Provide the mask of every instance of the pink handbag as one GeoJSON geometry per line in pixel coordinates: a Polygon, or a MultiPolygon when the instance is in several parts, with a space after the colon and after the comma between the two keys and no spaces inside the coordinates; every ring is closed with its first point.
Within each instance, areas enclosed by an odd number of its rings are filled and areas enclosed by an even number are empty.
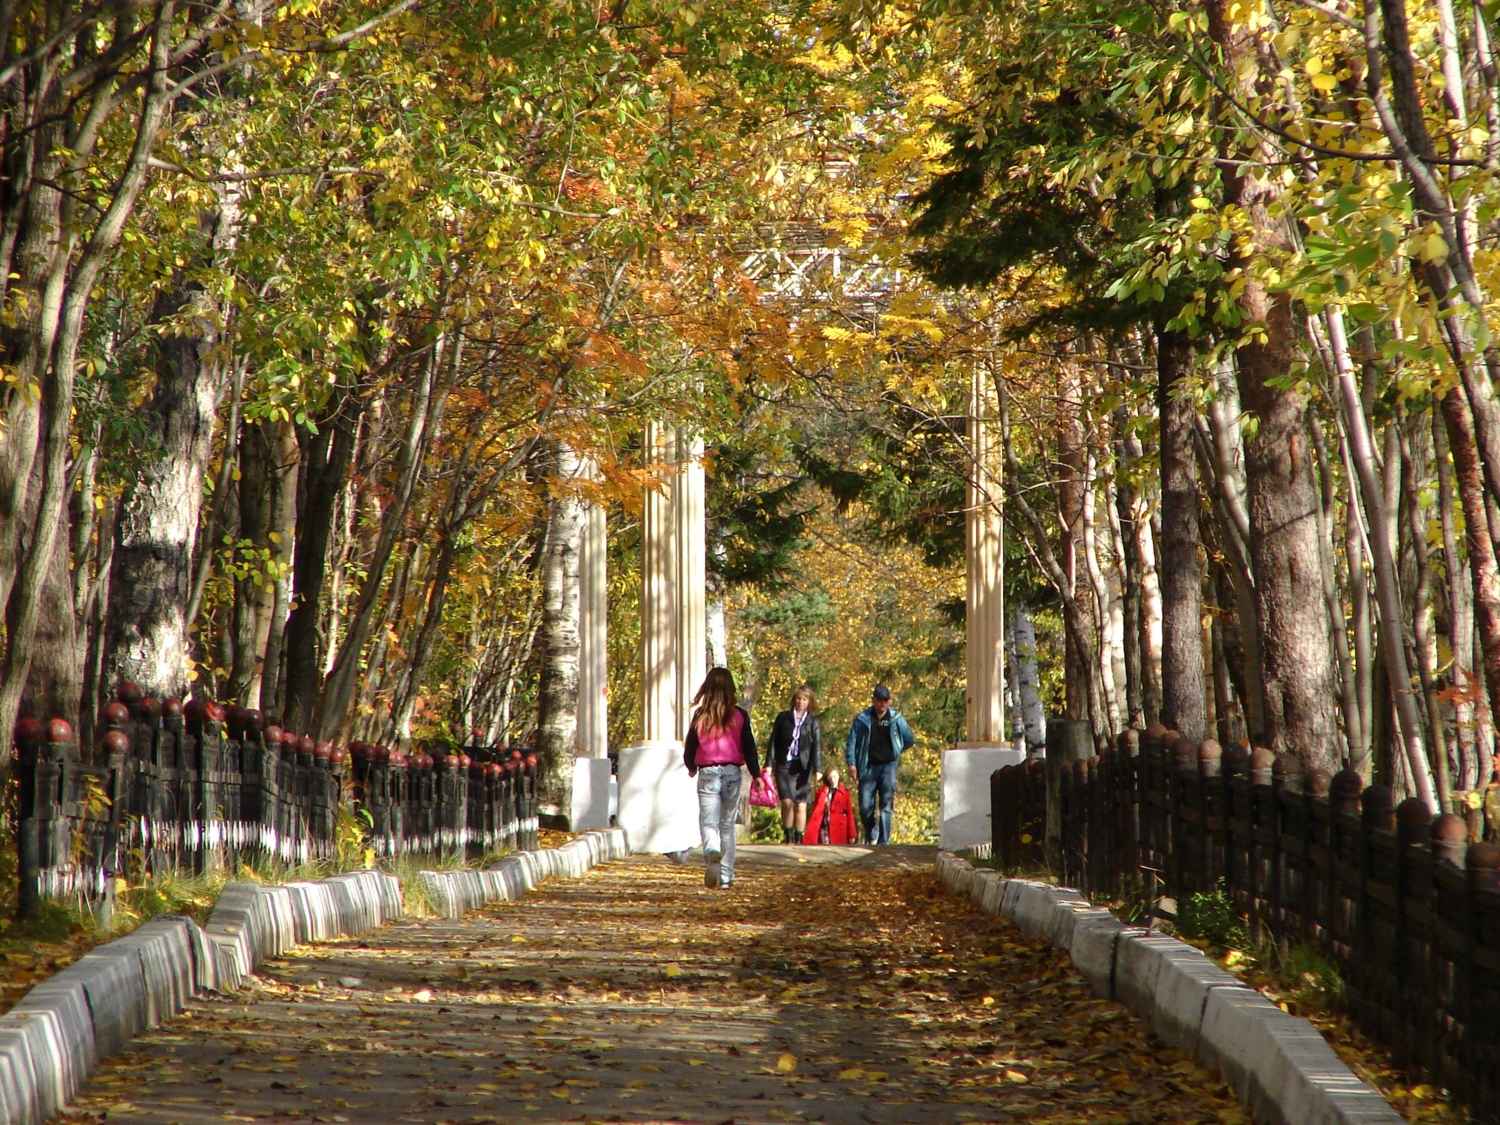
{"type": "Polygon", "coordinates": [[[759,778],[752,780],[748,802],[753,806],[773,808],[779,806],[779,797],[772,772],[769,768],[764,768],[759,778]]]}

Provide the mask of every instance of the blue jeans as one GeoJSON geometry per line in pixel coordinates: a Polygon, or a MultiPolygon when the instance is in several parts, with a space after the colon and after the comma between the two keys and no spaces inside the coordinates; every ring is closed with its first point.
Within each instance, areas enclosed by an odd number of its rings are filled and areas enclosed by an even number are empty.
{"type": "Polygon", "coordinates": [[[742,779],[742,767],[738,765],[708,765],[700,768],[697,773],[697,789],[700,811],[700,828],[704,852],[717,851],[721,854],[721,885],[728,886],[733,879],[736,839],[736,828],[742,779]]]}
{"type": "Polygon", "coordinates": [[[885,845],[889,843],[893,805],[897,780],[897,762],[881,764],[869,764],[859,778],[859,796],[861,816],[867,842],[871,844],[885,845]],[[875,800],[878,791],[879,795],[878,822],[875,800]]]}

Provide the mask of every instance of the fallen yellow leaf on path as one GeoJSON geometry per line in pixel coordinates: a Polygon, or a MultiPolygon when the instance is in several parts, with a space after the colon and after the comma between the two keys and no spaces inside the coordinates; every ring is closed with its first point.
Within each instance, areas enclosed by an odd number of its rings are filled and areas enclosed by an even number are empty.
{"type": "Polygon", "coordinates": [[[798,1061],[796,1057],[789,1052],[784,1052],[779,1056],[776,1066],[777,1070],[782,1073],[789,1073],[793,1072],[797,1069],[798,1061]]]}

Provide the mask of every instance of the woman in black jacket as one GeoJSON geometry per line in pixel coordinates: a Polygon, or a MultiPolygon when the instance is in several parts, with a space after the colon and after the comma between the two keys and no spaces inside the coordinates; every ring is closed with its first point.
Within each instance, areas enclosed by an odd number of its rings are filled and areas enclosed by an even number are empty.
{"type": "Polygon", "coordinates": [[[781,815],[786,843],[801,843],[807,822],[808,804],[814,780],[821,767],[822,738],[819,721],[814,714],[815,696],[811,688],[803,684],[793,691],[790,708],[778,715],[773,726],[770,742],[770,759],[780,800],[781,815]]]}

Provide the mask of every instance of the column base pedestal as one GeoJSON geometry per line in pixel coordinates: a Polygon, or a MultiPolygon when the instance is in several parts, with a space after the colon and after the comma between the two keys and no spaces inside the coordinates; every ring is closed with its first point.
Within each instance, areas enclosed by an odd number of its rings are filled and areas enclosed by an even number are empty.
{"type": "Polygon", "coordinates": [[[611,788],[613,781],[610,760],[605,757],[580,757],[574,759],[574,770],[572,790],[570,823],[573,831],[578,832],[608,828],[611,811],[611,788]]]}
{"type": "Polygon", "coordinates": [[[943,753],[941,769],[940,848],[951,851],[991,842],[992,838],[990,799],[990,776],[995,770],[1024,761],[1026,755],[1005,743],[969,743],[965,742],[943,753]]]}
{"type": "Polygon", "coordinates": [[[618,768],[619,805],[617,825],[625,830],[632,852],[665,853],[683,851],[698,846],[700,839],[696,785],[685,769],[682,758],[683,746],[680,741],[652,741],[620,749],[618,768]]]}

